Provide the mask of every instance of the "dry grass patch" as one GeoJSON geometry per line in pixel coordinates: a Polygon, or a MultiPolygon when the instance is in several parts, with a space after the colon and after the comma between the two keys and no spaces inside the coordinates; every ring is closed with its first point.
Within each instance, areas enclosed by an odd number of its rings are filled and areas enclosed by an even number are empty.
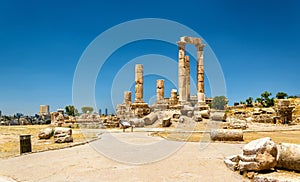
{"type": "MultiPolygon", "coordinates": [[[[300,131],[275,131],[271,132],[250,132],[244,133],[244,143],[249,143],[249,142],[260,138],[267,137],[271,137],[272,140],[276,143],[289,143],[300,144],[300,131]]],[[[191,142],[210,141],[210,134],[208,133],[201,133],[195,132],[197,133],[173,132],[155,132],[151,134],[153,135],[151,136],[158,136],[164,138],[168,140],[177,141],[191,142]]],[[[241,142],[224,141],[222,142],[229,143],[239,143],[241,142]]]]}
{"type": "Polygon", "coordinates": [[[253,140],[265,137],[269,137],[276,143],[289,143],[300,144],[300,131],[275,131],[271,132],[258,132],[244,133],[244,141],[247,143],[253,140]]]}
{"type": "Polygon", "coordinates": [[[1,158],[19,155],[20,151],[20,141],[19,136],[23,134],[27,134],[31,135],[32,151],[35,152],[49,150],[64,148],[76,144],[87,141],[88,140],[93,139],[97,137],[95,133],[84,134],[84,136],[80,131],[80,129],[71,129],[73,130],[73,134],[72,134],[74,142],[68,143],[61,143],[63,144],[54,143],[54,141],[53,137],[48,140],[39,140],[38,137],[39,130],[49,127],[49,125],[27,125],[25,126],[0,126],[0,158],[1,158]]]}

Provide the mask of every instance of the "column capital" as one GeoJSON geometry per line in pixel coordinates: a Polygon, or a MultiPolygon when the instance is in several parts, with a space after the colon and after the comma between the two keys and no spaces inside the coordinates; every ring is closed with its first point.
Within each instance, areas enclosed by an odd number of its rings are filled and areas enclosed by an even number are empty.
{"type": "Polygon", "coordinates": [[[181,41],[178,41],[177,44],[178,44],[178,48],[184,49],[185,51],[185,47],[186,43],[181,41]]]}
{"type": "Polygon", "coordinates": [[[195,46],[198,52],[199,51],[203,51],[203,48],[207,45],[203,44],[196,44],[195,46]]]}

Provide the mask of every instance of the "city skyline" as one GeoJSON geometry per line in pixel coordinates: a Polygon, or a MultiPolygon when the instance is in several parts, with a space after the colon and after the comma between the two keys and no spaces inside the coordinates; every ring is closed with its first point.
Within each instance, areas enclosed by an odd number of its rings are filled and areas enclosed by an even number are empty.
{"type": "MultiPolygon", "coordinates": [[[[73,77],[78,62],[82,54],[90,43],[101,33],[114,26],[127,21],[143,18],[161,18],[178,22],[191,28],[203,37],[215,53],[222,68],[226,82],[227,94],[230,104],[244,100],[250,96],[257,98],[265,90],[273,93],[272,97],[282,91],[292,95],[300,94],[300,87],[298,83],[300,62],[299,49],[300,16],[299,11],[300,5],[298,1],[287,1],[283,3],[279,1],[244,1],[231,0],[227,1],[187,1],[183,2],[179,1],[150,1],[142,3],[138,1],[130,3],[121,1],[98,2],[70,1],[30,1],[22,2],[0,1],[0,20],[2,27],[0,31],[0,57],[1,63],[0,80],[2,85],[0,92],[0,110],[5,114],[23,113],[31,115],[39,112],[39,106],[45,104],[50,106],[51,112],[72,104],[72,91],[73,77]]],[[[157,54],[164,55],[176,60],[178,56],[177,47],[160,41],[149,40],[141,42],[134,42],[122,47],[113,54],[103,66],[97,78],[96,91],[97,110],[108,108],[110,114],[114,112],[112,104],[109,99],[111,91],[111,83],[118,72],[126,63],[135,58],[147,54],[157,54]]],[[[160,77],[145,77],[145,95],[146,101],[150,101],[155,92],[155,79],[160,77]]],[[[169,96],[169,91],[176,86],[172,83],[166,82],[165,98],[169,96]]],[[[129,74],[129,78],[134,78],[134,71],[129,74]]],[[[190,69],[195,73],[195,65],[190,69]]],[[[210,88],[206,81],[205,87],[210,88]]]]}

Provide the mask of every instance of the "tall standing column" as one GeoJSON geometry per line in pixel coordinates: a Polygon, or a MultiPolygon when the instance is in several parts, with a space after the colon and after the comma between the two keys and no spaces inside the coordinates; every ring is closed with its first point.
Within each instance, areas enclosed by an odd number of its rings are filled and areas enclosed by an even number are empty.
{"type": "Polygon", "coordinates": [[[177,42],[179,51],[178,62],[178,79],[179,101],[181,102],[185,102],[187,100],[186,93],[186,77],[185,60],[185,43],[183,42],[177,42]]]}
{"type": "Polygon", "coordinates": [[[185,62],[186,78],[186,91],[187,101],[191,100],[190,99],[190,60],[189,56],[185,56],[185,62]]]}
{"type": "Polygon", "coordinates": [[[144,102],[143,99],[143,65],[141,64],[137,64],[135,67],[135,102],[144,102]]]}
{"type": "Polygon", "coordinates": [[[157,80],[156,83],[156,102],[159,103],[163,102],[164,100],[164,80],[157,80]]]}
{"type": "Polygon", "coordinates": [[[203,103],[205,103],[204,84],[204,53],[203,49],[205,45],[203,44],[196,44],[197,54],[197,90],[198,102],[203,103]]]}

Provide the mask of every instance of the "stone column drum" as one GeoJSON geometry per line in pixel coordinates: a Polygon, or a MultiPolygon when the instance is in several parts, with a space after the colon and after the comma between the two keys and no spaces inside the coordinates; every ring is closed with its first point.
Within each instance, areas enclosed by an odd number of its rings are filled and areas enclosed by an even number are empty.
{"type": "Polygon", "coordinates": [[[198,102],[201,103],[205,103],[204,85],[204,54],[203,47],[204,49],[204,44],[198,44],[196,45],[197,53],[197,90],[198,102]]]}
{"type": "Polygon", "coordinates": [[[156,83],[156,102],[159,103],[163,101],[164,99],[164,80],[157,80],[156,83]]]}
{"type": "Polygon", "coordinates": [[[135,67],[135,102],[144,102],[143,99],[143,65],[141,64],[137,64],[135,67]]]}
{"type": "Polygon", "coordinates": [[[185,43],[181,42],[178,42],[179,55],[178,64],[178,79],[179,101],[181,102],[185,102],[187,100],[186,93],[186,77],[185,60],[185,43]]]}
{"type": "Polygon", "coordinates": [[[132,102],[132,98],[131,100],[132,95],[131,91],[125,91],[124,94],[124,104],[131,104],[132,102]]]}
{"type": "Polygon", "coordinates": [[[185,56],[185,63],[186,79],[186,93],[187,101],[191,100],[190,99],[190,60],[189,56],[185,56]]]}

